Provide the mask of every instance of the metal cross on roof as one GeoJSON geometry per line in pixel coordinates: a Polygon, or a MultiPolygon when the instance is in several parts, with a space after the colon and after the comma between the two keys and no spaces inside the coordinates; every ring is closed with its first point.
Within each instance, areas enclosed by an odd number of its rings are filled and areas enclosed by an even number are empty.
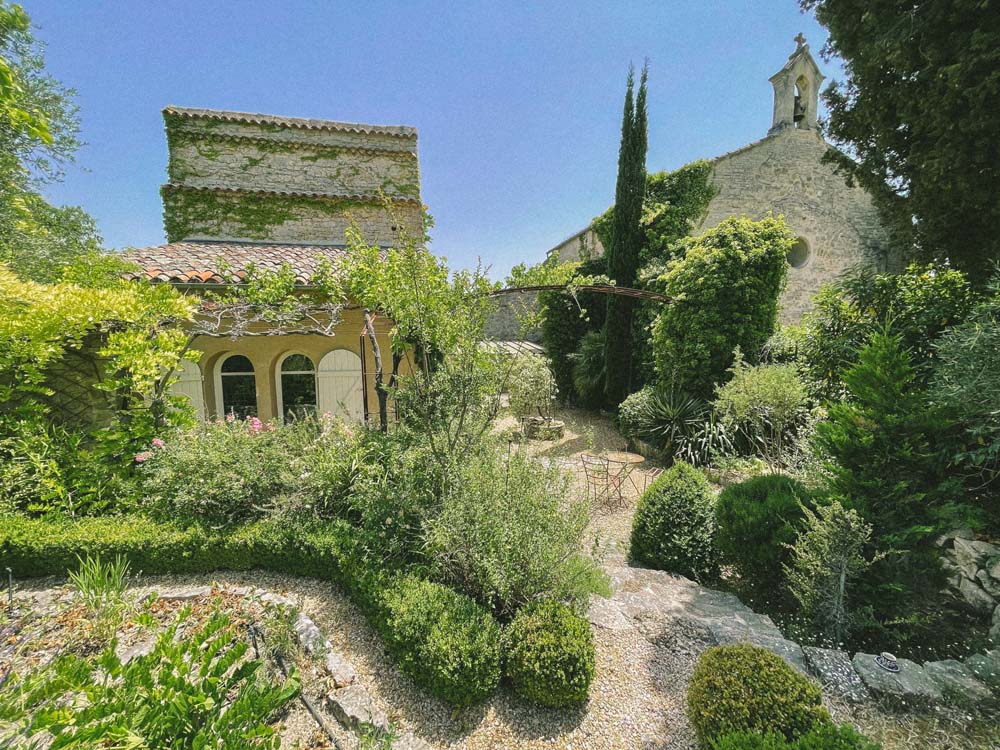
{"type": "Polygon", "coordinates": [[[797,51],[801,50],[806,44],[806,39],[803,33],[799,32],[794,39],[797,44],[797,51]]]}

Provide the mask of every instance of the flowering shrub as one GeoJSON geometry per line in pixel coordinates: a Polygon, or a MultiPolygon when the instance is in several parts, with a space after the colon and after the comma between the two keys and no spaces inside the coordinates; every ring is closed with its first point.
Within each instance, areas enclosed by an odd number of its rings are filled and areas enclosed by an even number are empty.
{"type": "Polygon", "coordinates": [[[307,504],[299,491],[309,474],[306,457],[324,441],[337,438],[327,423],[305,420],[279,428],[254,418],[244,421],[232,419],[214,421],[154,442],[151,448],[135,455],[134,461],[141,466],[142,503],[159,515],[200,521],[214,525],[229,525],[259,518],[307,504]]]}

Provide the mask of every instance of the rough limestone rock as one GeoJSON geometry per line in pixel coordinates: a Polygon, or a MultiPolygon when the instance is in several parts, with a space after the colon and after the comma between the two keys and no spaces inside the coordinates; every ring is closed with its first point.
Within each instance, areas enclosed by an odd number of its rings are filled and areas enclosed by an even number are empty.
{"type": "Polygon", "coordinates": [[[331,711],[341,724],[350,729],[355,730],[366,727],[377,732],[385,733],[389,731],[390,727],[386,714],[376,707],[371,696],[365,688],[360,685],[357,684],[335,690],[327,695],[327,701],[331,711]]]}
{"type": "Polygon", "coordinates": [[[154,640],[143,641],[127,646],[120,644],[117,645],[115,651],[117,656],[123,665],[128,663],[136,658],[147,655],[153,651],[155,644],[154,640]]]}
{"type": "Polygon", "coordinates": [[[976,611],[983,614],[987,614],[991,613],[996,605],[994,598],[979,585],[974,581],[964,577],[959,584],[959,592],[963,601],[976,611]]]}
{"type": "Polygon", "coordinates": [[[975,654],[965,659],[964,664],[974,676],[995,691],[1000,692],[1000,649],[989,651],[985,654],[975,654]]]}
{"type": "Polygon", "coordinates": [[[635,629],[633,623],[608,599],[595,594],[591,599],[587,614],[589,620],[592,625],[606,629],[619,631],[635,629]]]}
{"type": "Polygon", "coordinates": [[[976,579],[980,586],[996,601],[1000,597],[1000,581],[992,577],[986,569],[982,569],[977,572],[976,579]]]}
{"type": "Polygon", "coordinates": [[[261,602],[281,607],[294,608],[295,602],[290,598],[277,594],[271,592],[267,592],[260,597],[261,602]]]}
{"type": "Polygon", "coordinates": [[[945,660],[925,663],[923,667],[925,673],[940,689],[945,698],[961,706],[971,708],[986,705],[993,702],[993,697],[989,688],[974,676],[966,666],[955,660],[945,660]]]}
{"type": "Polygon", "coordinates": [[[957,538],[954,540],[953,555],[956,563],[961,569],[966,578],[975,579],[978,570],[984,566],[987,560],[996,555],[1000,554],[1000,549],[986,542],[957,538]]]}
{"type": "Polygon", "coordinates": [[[210,595],[212,592],[212,587],[207,585],[187,587],[172,590],[164,593],[159,596],[160,599],[171,601],[188,601],[210,595]]]}
{"type": "Polygon", "coordinates": [[[339,653],[331,650],[326,656],[324,662],[324,669],[331,678],[335,688],[342,688],[353,684],[357,681],[358,677],[357,673],[354,667],[344,656],[339,653]]]}
{"type": "Polygon", "coordinates": [[[820,682],[825,689],[852,703],[863,703],[871,700],[871,694],[853,667],[850,657],[844,651],[815,647],[803,646],[802,650],[810,671],[820,682]]]}
{"type": "Polygon", "coordinates": [[[301,646],[311,655],[323,654],[329,649],[321,631],[309,617],[302,613],[299,613],[293,625],[295,631],[301,646]]]}
{"type": "Polygon", "coordinates": [[[984,568],[987,574],[994,580],[1000,582],[1000,555],[998,555],[989,559],[984,568]]]}
{"type": "Polygon", "coordinates": [[[940,688],[917,663],[904,659],[897,659],[901,671],[894,673],[883,669],[876,664],[874,655],[859,652],[852,658],[852,665],[870,691],[878,697],[901,708],[922,708],[941,701],[942,695],[940,688]]]}

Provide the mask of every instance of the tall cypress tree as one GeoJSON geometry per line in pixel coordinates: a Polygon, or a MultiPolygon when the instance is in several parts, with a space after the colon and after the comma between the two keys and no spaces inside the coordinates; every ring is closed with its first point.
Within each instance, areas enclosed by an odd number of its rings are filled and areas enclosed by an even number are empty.
{"type": "MultiPolygon", "coordinates": [[[[630,67],[627,84],[623,117],[611,243],[607,251],[607,274],[621,287],[635,286],[642,238],[640,224],[646,181],[647,122],[646,101],[648,66],[644,66],[637,95],[633,98],[634,70],[630,67]]],[[[609,295],[607,303],[607,314],[605,326],[605,346],[606,368],[605,395],[610,405],[616,406],[629,394],[632,381],[632,324],[634,300],[625,296],[609,295]]]]}

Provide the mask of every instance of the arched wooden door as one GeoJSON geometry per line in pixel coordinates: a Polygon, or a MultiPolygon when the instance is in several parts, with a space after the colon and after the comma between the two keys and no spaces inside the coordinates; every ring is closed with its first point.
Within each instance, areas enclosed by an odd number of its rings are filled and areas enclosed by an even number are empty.
{"type": "Polygon", "coordinates": [[[360,355],[348,350],[339,349],[330,352],[321,359],[317,372],[317,395],[318,409],[320,413],[329,413],[350,422],[359,422],[364,420],[364,386],[360,355]]]}
{"type": "Polygon", "coordinates": [[[183,396],[187,398],[191,404],[198,419],[202,422],[206,418],[203,383],[203,376],[200,366],[195,362],[184,360],[180,363],[177,372],[178,380],[170,387],[171,395],[183,396]]]}

